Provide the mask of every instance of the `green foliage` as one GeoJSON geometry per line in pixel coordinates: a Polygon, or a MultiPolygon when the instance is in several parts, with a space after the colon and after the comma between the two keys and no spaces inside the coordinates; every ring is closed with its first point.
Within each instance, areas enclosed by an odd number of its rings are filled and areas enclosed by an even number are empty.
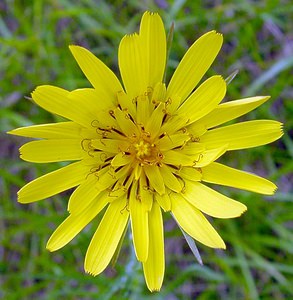
{"type": "Polygon", "coordinates": [[[159,0],[155,1],[41,0],[23,1],[3,0],[0,4],[0,123],[1,130],[0,213],[1,243],[0,247],[1,299],[196,299],[293,299],[293,235],[292,228],[293,212],[292,208],[293,154],[293,96],[292,83],[293,47],[290,35],[293,27],[292,18],[292,4],[290,0],[244,1],[209,1],[159,0]],[[165,214],[166,272],[162,293],[150,294],[146,288],[141,267],[136,261],[129,239],[125,239],[115,269],[110,268],[96,278],[83,274],[83,261],[88,244],[99,220],[95,221],[65,248],[55,253],[49,253],[44,247],[49,236],[66,215],[66,203],[70,193],[66,192],[51,199],[28,205],[17,204],[16,191],[27,182],[59,166],[57,165],[36,165],[23,162],[18,158],[18,147],[26,141],[21,138],[6,136],[5,131],[21,126],[58,121],[59,117],[53,116],[39,108],[26,98],[37,85],[50,84],[72,89],[89,85],[70,53],[67,45],[76,44],[86,46],[117,73],[117,48],[123,35],[137,30],[141,16],[144,10],[159,11],[168,29],[175,21],[175,28],[167,75],[167,80],[189,45],[202,34],[213,29],[224,33],[224,45],[218,58],[207,74],[221,73],[226,79],[235,69],[240,71],[228,88],[227,101],[250,95],[272,95],[271,100],[245,118],[267,118],[280,120],[285,123],[285,134],[281,141],[262,147],[229,153],[225,159],[227,164],[248,170],[269,178],[278,184],[279,190],[273,197],[266,197],[225,188],[217,188],[226,194],[245,203],[248,207],[246,214],[236,220],[212,220],[227,244],[227,251],[215,251],[197,243],[204,265],[199,265],[189,249],[180,231],[170,217],[165,214]]]}

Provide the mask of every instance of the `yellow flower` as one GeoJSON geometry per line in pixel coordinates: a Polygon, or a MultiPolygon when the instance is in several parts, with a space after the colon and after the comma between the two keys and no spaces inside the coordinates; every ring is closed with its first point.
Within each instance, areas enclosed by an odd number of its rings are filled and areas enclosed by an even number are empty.
{"type": "Polygon", "coordinates": [[[268,195],[273,194],[277,186],[264,178],[226,166],[215,161],[227,151],[242,149],[263,145],[274,141],[282,136],[282,124],[276,121],[266,120],[251,121],[218,127],[222,124],[249,112],[268,100],[268,96],[259,96],[232,101],[220,104],[226,93],[226,81],[220,76],[213,76],[204,81],[194,90],[214,60],[222,45],[222,35],[214,31],[206,33],[191,46],[180,62],[167,87],[163,81],[166,62],[166,38],[162,20],[158,14],[147,12],[142,17],[139,34],[125,35],[119,46],[119,65],[123,86],[111,70],[86,49],[78,46],[69,47],[81,69],[93,87],[69,91],[50,85],[39,86],[32,94],[33,101],[41,107],[52,113],[65,117],[70,121],[51,124],[46,124],[20,128],[10,131],[11,134],[42,139],[26,143],[19,149],[22,160],[38,163],[66,161],[77,161],[30,182],[18,192],[18,202],[29,203],[46,198],[71,188],[76,187],[69,200],[68,207],[69,215],[48,240],[47,248],[52,252],[69,243],[106,205],[106,211],[89,245],[85,260],[85,271],[96,276],[107,267],[113,255],[130,219],[135,252],[138,260],[142,262],[147,286],[152,291],[160,290],[164,275],[164,245],[162,211],[170,212],[184,231],[201,243],[214,248],[225,248],[224,242],[203,214],[219,218],[231,218],[239,216],[246,210],[246,206],[219,193],[203,184],[207,182],[229,186],[268,195]]]}

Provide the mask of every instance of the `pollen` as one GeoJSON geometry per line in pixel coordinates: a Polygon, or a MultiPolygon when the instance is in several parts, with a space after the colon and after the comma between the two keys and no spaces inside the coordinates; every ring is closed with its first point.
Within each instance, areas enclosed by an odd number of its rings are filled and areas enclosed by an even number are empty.
{"type": "Polygon", "coordinates": [[[134,146],[136,153],[136,157],[142,159],[145,157],[149,156],[151,152],[151,145],[147,142],[143,140],[140,140],[138,143],[134,144],[134,146]]]}

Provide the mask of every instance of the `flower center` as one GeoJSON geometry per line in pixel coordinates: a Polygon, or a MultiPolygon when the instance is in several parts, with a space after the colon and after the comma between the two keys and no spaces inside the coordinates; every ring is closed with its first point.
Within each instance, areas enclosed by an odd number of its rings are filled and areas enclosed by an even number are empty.
{"type": "Polygon", "coordinates": [[[136,156],[138,159],[142,159],[150,155],[151,149],[151,144],[143,140],[140,140],[138,143],[134,144],[134,148],[136,152],[136,156]]]}
{"type": "Polygon", "coordinates": [[[160,151],[157,145],[149,137],[142,134],[137,140],[131,143],[132,145],[130,149],[132,149],[130,151],[140,165],[158,165],[163,158],[163,154],[160,151]]]}

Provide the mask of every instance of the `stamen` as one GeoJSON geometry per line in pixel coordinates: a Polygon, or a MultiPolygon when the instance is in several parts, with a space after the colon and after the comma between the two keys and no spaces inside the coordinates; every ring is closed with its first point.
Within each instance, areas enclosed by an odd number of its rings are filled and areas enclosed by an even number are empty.
{"type": "Polygon", "coordinates": [[[118,130],[113,127],[111,129],[118,134],[125,137],[127,136],[122,132],[118,130]]]}
{"type": "Polygon", "coordinates": [[[166,100],[168,101],[165,101],[165,105],[167,106],[171,104],[172,104],[172,99],[170,97],[166,100]]]}
{"type": "Polygon", "coordinates": [[[168,114],[166,113],[165,113],[162,120],[162,124],[164,124],[167,118],[168,114]]]}
{"type": "Polygon", "coordinates": [[[87,148],[84,146],[84,142],[87,141],[88,141],[87,147],[89,148],[91,147],[89,147],[91,140],[92,139],[83,139],[81,142],[81,148],[85,151],[87,152],[89,150],[84,149],[87,148]]]}
{"type": "MultiPolygon", "coordinates": [[[[105,161],[107,158],[106,152],[105,154],[103,151],[100,155],[100,160],[104,162],[105,162],[105,161]]],[[[93,151],[97,151],[95,150],[99,151],[101,151],[96,149],[93,151]]]]}
{"type": "Polygon", "coordinates": [[[91,126],[94,127],[94,128],[99,126],[99,121],[98,120],[94,120],[91,122],[91,126]]]}
{"type": "Polygon", "coordinates": [[[129,201],[132,185],[133,187],[133,182],[132,181],[127,191],[127,198],[129,201]]]}
{"type": "Polygon", "coordinates": [[[116,173],[121,170],[124,166],[120,166],[118,167],[113,171],[116,173]]]}
{"type": "Polygon", "coordinates": [[[122,184],[124,186],[125,186],[130,177],[130,174],[128,174],[125,178],[122,184]]]}
{"type": "Polygon", "coordinates": [[[109,157],[104,160],[105,163],[113,159],[113,156],[111,156],[109,157]]]}
{"type": "Polygon", "coordinates": [[[178,171],[182,168],[179,166],[174,165],[170,164],[168,164],[168,166],[178,171]]]}
{"type": "Polygon", "coordinates": [[[109,112],[110,116],[114,118],[116,120],[114,111],[113,110],[109,110],[109,112]]]}
{"type": "Polygon", "coordinates": [[[135,124],[136,124],[131,114],[128,113],[128,116],[131,121],[135,124]]]}
{"type": "Polygon", "coordinates": [[[194,142],[200,142],[200,137],[195,137],[191,136],[191,141],[194,142]]]}
{"type": "Polygon", "coordinates": [[[198,158],[192,162],[194,163],[193,167],[196,166],[197,163],[203,158],[203,154],[201,153],[200,153],[198,158]]]}

